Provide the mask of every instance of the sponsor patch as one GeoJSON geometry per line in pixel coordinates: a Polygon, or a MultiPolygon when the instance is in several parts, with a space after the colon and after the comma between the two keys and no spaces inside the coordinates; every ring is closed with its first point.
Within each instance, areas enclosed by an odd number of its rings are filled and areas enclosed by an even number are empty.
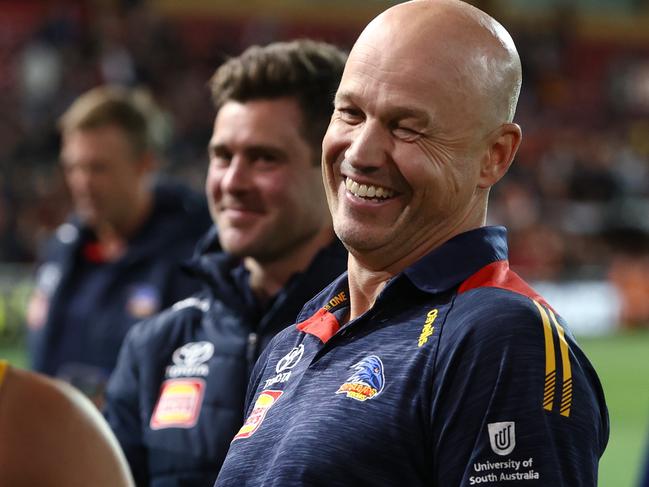
{"type": "Polygon", "coordinates": [[[323,308],[327,311],[330,311],[339,306],[347,302],[347,298],[344,291],[341,291],[331,299],[330,299],[328,303],[325,304],[323,308]]]}
{"type": "Polygon", "coordinates": [[[142,285],[133,286],[131,290],[127,301],[126,308],[130,315],[136,318],[144,318],[152,315],[158,311],[160,307],[160,298],[158,290],[153,286],[146,284],[140,284],[142,285]]]}
{"type": "Polygon", "coordinates": [[[268,389],[269,387],[287,382],[292,374],[290,370],[297,365],[301,359],[304,353],[304,345],[300,344],[299,346],[295,347],[277,362],[275,369],[277,373],[276,375],[266,380],[264,384],[264,389],[268,389]]]}
{"type": "Polygon", "coordinates": [[[232,441],[250,437],[261,425],[268,411],[277,401],[284,391],[270,390],[262,392],[257,399],[251,413],[232,441]]]}
{"type": "Polygon", "coordinates": [[[516,444],[515,433],[515,422],[509,421],[506,422],[488,423],[488,429],[491,448],[497,454],[503,456],[510,454],[514,449],[516,444]]]}
{"type": "MultiPolygon", "coordinates": [[[[516,485],[521,485],[525,481],[535,481],[541,479],[541,473],[534,468],[536,468],[535,461],[533,457],[527,458],[511,458],[494,461],[487,459],[473,463],[473,470],[476,474],[469,477],[469,486],[481,484],[490,485],[496,484],[500,486],[509,481],[517,481],[516,485]]],[[[538,481],[533,483],[538,486],[538,481]]]]}
{"type": "Polygon", "coordinates": [[[165,376],[169,378],[199,376],[204,377],[209,374],[209,368],[206,362],[213,356],[214,350],[214,345],[210,342],[204,340],[199,342],[190,342],[175,350],[172,356],[174,365],[166,367],[165,376]]]}
{"type": "Polygon", "coordinates": [[[347,379],[339,388],[335,394],[346,394],[346,397],[360,401],[365,401],[373,398],[380,394],[383,389],[385,381],[384,374],[384,368],[382,362],[378,356],[372,355],[363,359],[351,367],[356,372],[347,379]]]}
{"type": "Polygon", "coordinates": [[[36,289],[31,296],[28,303],[26,315],[26,322],[28,327],[33,330],[38,330],[42,329],[46,322],[49,309],[49,298],[44,292],[39,289],[36,289]]]}
{"type": "Polygon", "coordinates": [[[167,428],[190,428],[195,425],[200,414],[205,386],[205,381],[201,379],[171,379],[163,382],[159,398],[150,421],[150,427],[155,430],[167,428]]]}
{"type": "Polygon", "coordinates": [[[62,278],[62,271],[60,265],[53,263],[45,263],[38,270],[36,280],[37,282],[36,287],[49,297],[53,295],[57,288],[62,278]]]}
{"type": "Polygon", "coordinates": [[[438,314],[438,309],[434,309],[429,311],[420,335],[418,341],[418,347],[421,347],[426,344],[430,336],[432,336],[434,332],[434,328],[433,324],[438,314]]]}
{"type": "Polygon", "coordinates": [[[302,358],[304,351],[304,345],[300,344],[299,346],[294,348],[281,359],[278,362],[276,366],[276,372],[279,373],[285,370],[294,368],[302,358]]]}

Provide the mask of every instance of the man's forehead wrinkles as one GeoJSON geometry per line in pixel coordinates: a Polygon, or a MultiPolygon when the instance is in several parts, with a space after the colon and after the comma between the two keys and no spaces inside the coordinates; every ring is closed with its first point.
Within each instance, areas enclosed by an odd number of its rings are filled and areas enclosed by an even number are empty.
{"type": "Polygon", "coordinates": [[[377,60],[381,58],[381,50],[374,45],[367,42],[359,42],[354,45],[350,58],[356,60],[356,58],[361,58],[357,60],[364,60],[373,64],[377,62],[377,60]]]}
{"type": "Polygon", "coordinates": [[[348,98],[361,93],[369,91],[377,91],[388,96],[393,92],[402,92],[401,83],[410,79],[415,78],[417,82],[426,83],[428,80],[423,76],[416,74],[405,72],[397,66],[391,65],[382,65],[357,63],[355,66],[351,66],[346,75],[343,79],[335,99],[348,98]]]}
{"type": "Polygon", "coordinates": [[[347,65],[346,74],[357,74],[360,69],[366,75],[374,75],[373,77],[380,80],[382,74],[396,74],[400,72],[400,64],[384,56],[382,51],[373,46],[363,45],[359,47],[358,51],[354,51],[347,65]]]}

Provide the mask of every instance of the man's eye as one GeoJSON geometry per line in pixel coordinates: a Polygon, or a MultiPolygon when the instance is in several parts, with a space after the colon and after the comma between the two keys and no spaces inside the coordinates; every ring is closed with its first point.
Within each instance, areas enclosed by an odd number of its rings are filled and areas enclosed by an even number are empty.
{"type": "Polygon", "coordinates": [[[339,114],[341,120],[347,123],[353,124],[361,122],[363,118],[362,112],[359,110],[351,108],[337,108],[336,110],[339,114]]]}
{"type": "Polygon", "coordinates": [[[210,160],[211,164],[220,167],[224,167],[228,166],[232,157],[231,154],[224,151],[214,151],[210,156],[210,160]]]}
{"type": "Polygon", "coordinates": [[[272,152],[263,151],[253,152],[255,153],[250,154],[250,158],[253,162],[266,165],[271,165],[277,163],[279,159],[278,155],[272,152]]]}
{"type": "Polygon", "coordinates": [[[275,162],[277,159],[275,155],[274,154],[266,153],[262,153],[258,155],[257,159],[266,162],[275,162]]]}
{"type": "Polygon", "coordinates": [[[409,142],[409,141],[413,141],[418,139],[423,135],[419,131],[406,127],[402,127],[398,126],[392,129],[392,134],[399,139],[409,142]]]}

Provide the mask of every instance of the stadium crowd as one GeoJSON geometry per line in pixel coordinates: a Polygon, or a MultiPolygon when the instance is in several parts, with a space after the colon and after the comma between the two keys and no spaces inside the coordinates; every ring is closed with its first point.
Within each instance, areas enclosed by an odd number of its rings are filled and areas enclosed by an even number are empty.
{"type": "MultiPolygon", "coordinates": [[[[165,141],[166,172],[200,189],[208,165],[204,146],[211,132],[213,115],[205,82],[216,65],[252,44],[311,34],[347,49],[362,27],[302,24],[277,18],[260,21],[166,17],[143,1],[83,3],[81,2],[14,2],[6,5],[0,42],[0,236],[0,262],[32,263],[43,241],[61,222],[70,207],[58,164],[59,144],[56,120],[76,96],[99,83],[147,86],[164,110],[158,128],[160,139],[165,141]]],[[[632,324],[649,321],[649,306],[643,298],[649,291],[649,220],[645,217],[649,204],[649,147],[646,136],[649,125],[649,51],[614,41],[579,34],[578,17],[565,12],[537,24],[509,25],[522,54],[524,79],[517,117],[525,138],[509,177],[495,190],[491,206],[491,223],[505,224],[510,229],[511,265],[529,280],[555,280],[581,278],[608,279],[623,290],[625,321],[632,324]]]]}

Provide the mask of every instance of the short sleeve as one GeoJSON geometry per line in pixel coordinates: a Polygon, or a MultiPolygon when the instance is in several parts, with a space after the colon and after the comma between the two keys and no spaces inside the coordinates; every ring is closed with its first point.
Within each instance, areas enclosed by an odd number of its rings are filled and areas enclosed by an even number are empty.
{"type": "Polygon", "coordinates": [[[597,485],[598,462],[608,439],[608,419],[602,389],[594,370],[560,319],[552,309],[528,298],[500,289],[467,293],[458,298],[443,330],[435,368],[431,419],[436,485],[533,486],[584,487],[597,485]]]}

